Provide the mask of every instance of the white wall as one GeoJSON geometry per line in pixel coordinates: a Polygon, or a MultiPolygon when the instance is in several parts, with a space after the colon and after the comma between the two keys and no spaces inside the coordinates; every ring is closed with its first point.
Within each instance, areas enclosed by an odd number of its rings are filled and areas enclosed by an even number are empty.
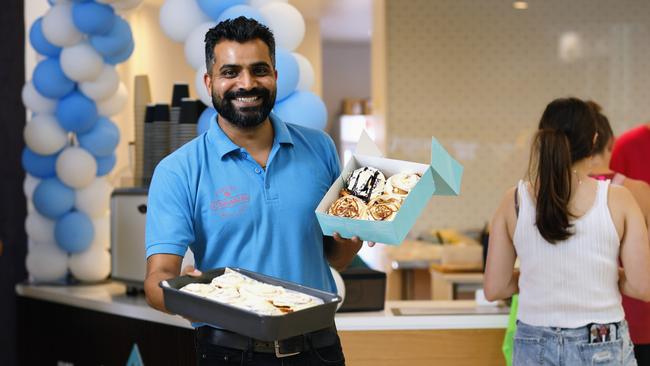
{"type": "Polygon", "coordinates": [[[338,118],[341,112],[341,103],[344,98],[370,98],[370,42],[323,41],[323,99],[328,111],[328,123],[327,130],[336,142],[338,135],[338,118]]]}
{"type": "Polygon", "coordinates": [[[525,174],[529,153],[529,140],[547,103],[556,97],[574,96],[593,99],[602,105],[617,133],[650,118],[650,20],[650,2],[643,0],[616,1],[602,0],[558,0],[530,1],[528,11],[513,10],[511,1],[485,1],[465,0],[445,1],[412,0],[408,1],[384,1],[384,12],[385,56],[385,97],[380,101],[386,105],[386,144],[388,155],[394,158],[429,163],[430,136],[436,136],[466,168],[460,197],[434,197],[412,233],[416,233],[438,227],[476,228],[488,221],[505,190],[525,174]]]}

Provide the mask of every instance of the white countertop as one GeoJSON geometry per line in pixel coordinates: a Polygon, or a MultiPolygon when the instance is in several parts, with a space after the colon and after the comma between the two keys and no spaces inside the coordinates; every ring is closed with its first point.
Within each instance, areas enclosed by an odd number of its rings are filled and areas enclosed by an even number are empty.
{"type": "MultiPolygon", "coordinates": [[[[387,301],[383,311],[369,312],[337,313],[335,317],[337,328],[342,331],[399,330],[454,329],[475,329],[506,328],[508,319],[508,308],[492,306],[476,306],[475,301],[387,301]]],[[[142,295],[134,296],[126,296],[126,286],[118,281],[97,285],[47,286],[18,284],[15,291],[21,296],[53,302],[116,315],[192,329],[190,322],[180,316],[167,314],[149,307],[142,295]]]]}

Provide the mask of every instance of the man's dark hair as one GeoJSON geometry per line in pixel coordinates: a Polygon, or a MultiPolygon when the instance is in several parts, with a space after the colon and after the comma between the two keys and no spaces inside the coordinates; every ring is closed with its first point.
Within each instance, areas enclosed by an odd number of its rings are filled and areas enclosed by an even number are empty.
{"type": "Polygon", "coordinates": [[[209,74],[215,62],[214,47],[220,42],[224,40],[235,41],[239,43],[243,43],[258,39],[263,41],[268,47],[271,60],[275,68],[275,42],[273,34],[269,28],[253,19],[241,16],[234,19],[228,19],[221,22],[207,32],[205,36],[205,56],[207,71],[209,74]]]}

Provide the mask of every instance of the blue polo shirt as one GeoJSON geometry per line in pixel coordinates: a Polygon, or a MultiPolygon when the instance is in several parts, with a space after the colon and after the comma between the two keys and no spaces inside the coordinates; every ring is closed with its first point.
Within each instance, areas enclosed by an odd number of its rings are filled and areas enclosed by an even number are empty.
{"type": "Polygon", "coordinates": [[[156,168],[149,190],[146,223],[146,256],[161,253],[183,256],[188,246],[193,250],[197,269],[204,270],[229,266],[242,268],[335,293],[336,287],[323,251],[323,236],[314,212],[318,204],[340,172],[339,160],[332,140],[325,132],[283,122],[272,114],[270,118],[273,126],[274,140],[265,171],[243,148],[234,144],[221,129],[213,117],[208,131],[189,142],[162,160],[156,168]]]}

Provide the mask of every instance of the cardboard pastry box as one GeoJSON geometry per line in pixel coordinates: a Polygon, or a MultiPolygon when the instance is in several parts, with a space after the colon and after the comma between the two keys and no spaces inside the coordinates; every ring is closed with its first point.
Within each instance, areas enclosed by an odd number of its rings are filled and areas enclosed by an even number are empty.
{"type": "Polygon", "coordinates": [[[459,195],[463,171],[463,167],[453,158],[436,139],[432,137],[431,148],[431,161],[430,165],[384,158],[380,150],[364,131],[362,134],[354,154],[319,204],[316,210],[316,215],[324,235],[332,235],[337,231],[343,238],[350,238],[355,235],[366,241],[397,245],[402,242],[433,195],[440,195],[444,196],[459,195]],[[365,166],[374,167],[382,172],[387,179],[392,175],[402,172],[420,172],[421,178],[402,203],[401,207],[392,221],[379,221],[352,219],[330,215],[327,212],[332,203],[339,198],[339,192],[344,188],[346,179],[351,175],[354,170],[365,166]]]}

